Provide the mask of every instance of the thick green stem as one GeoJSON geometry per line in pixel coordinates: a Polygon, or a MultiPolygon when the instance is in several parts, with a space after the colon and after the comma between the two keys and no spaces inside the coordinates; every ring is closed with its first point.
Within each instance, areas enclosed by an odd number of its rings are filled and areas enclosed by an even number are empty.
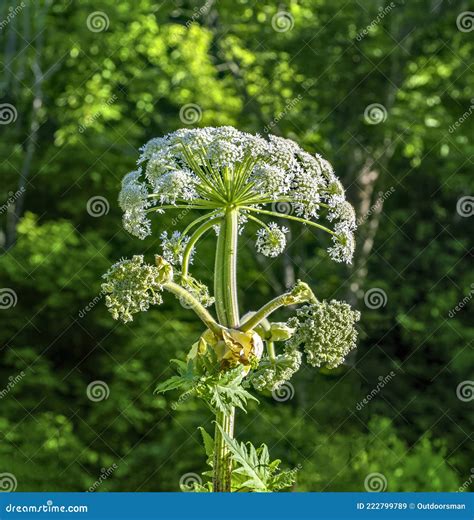
{"type": "Polygon", "coordinates": [[[226,213],[224,224],[226,229],[225,234],[223,281],[223,287],[225,300],[227,327],[236,328],[239,326],[239,315],[237,295],[237,284],[236,277],[237,255],[238,229],[238,211],[234,209],[230,209],[226,213]]]}
{"type": "MultiPolygon", "coordinates": [[[[221,225],[216,250],[215,275],[215,291],[216,307],[219,323],[227,327],[234,328],[239,327],[239,316],[237,296],[236,273],[236,266],[238,231],[238,211],[230,207],[226,212],[223,223],[221,225]]],[[[214,466],[213,491],[218,492],[231,492],[232,460],[228,449],[222,436],[221,429],[232,438],[234,429],[235,411],[234,408],[228,416],[218,411],[215,420],[216,424],[214,442],[214,466]]]]}
{"type": "Polygon", "coordinates": [[[245,332],[254,328],[258,325],[272,313],[282,306],[286,306],[304,303],[314,301],[315,297],[309,286],[305,282],[298,281],[294,288],[290,291],[279,296],[273,299],[264,305],[257,311],[251,314],[249,318],[245,320],[240,329],[245,332]]]}
{"type": "Polygon", "coordinates": [[[174,282],[167,282],[162,286],[167,290],[175,295],[179,299],[190,306],[190,307],[210,330],[217,334],[220,333],[221,328],[212,316],[196,298],[184,288],[174,282]]]}

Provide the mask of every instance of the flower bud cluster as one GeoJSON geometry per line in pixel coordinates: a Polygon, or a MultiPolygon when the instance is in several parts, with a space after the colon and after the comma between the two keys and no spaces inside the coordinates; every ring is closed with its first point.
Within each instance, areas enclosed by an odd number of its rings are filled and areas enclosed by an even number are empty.
{"type": "Polygon", "coordinates": [[[312,303],[304,306],[297,310],[295,317],[290,318],[288,325],[295,328],[295,334],[288,340],[287,345],[291,348],[296,348],[302,345],[306,354],[308,363],[312,366],[334,368],[342,364],[347,355],[356,345],[357,332],[355,326],[356,322],[360,319],[360,313],[352,309],[348,304],[334,300],[326,301],[312,303]]]}
{"type": "Polygon", "coordinates": [[[136,255],[129,259],[124,259],[114,264],[102,277],[106,280],[102,285],[102,290],[105,294],[105,302],[114,319],[120,319],[125,323],[133,320],[133,314],[148,310],[150,305],[157,305],[163,303],[161,294],[164,284],[172,279],[173,274],[171,265],[161,257],[156,256],[156,266],[146,264],[142,255],[136,255]]]}
{"type": "Polygon", "coordinates": [[[253,372],[250,378],[250,382],[255,389],[260,391],[264,390],[273,391],[278,389],[298,371],[301,365],[302,355],[298,348],[291,345],[287,345],[283,354],[276,356],[275,360],[271,360],[267,357],[261,360],[257,370],[253,372]]]}

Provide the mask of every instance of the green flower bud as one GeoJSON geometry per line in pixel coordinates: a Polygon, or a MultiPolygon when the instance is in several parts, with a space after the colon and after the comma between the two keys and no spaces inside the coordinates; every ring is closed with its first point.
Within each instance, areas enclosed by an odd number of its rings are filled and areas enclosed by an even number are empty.
{"type": "Polygon", "coordinates": [[[295,333],[295,328],[289,327],[286,323],[282,322],[275,322],[270,324],[269,339],[276,342],[281,341],[285,341],[289,339],[295,333]]]}
{"type": "Polygon", "coordinates": [[[278,389],[294,375],[300,369],[302,355],[296,347],[287,345],[283,354],[277,356],[273,361],[268,358],[262,359],[257,369],[250,375],[250,382],[255,389],[260,391],[264,390],[273,391],[278,389]]]}
{"type": "Polygon", "coordinates": [[[298,304],[315,301],[315,296],[309,285],[299,279],[293,288],[286,296],[284,304],[288,306],[298,304]]]}
{"type": "Polygon", "coordinates": [[[102,290],[105,294],[105,302],[114,319],[120,319],[125,323],[133,320],[133,314],[147,310],[151,304],[162,304],[161,292],[165,283],[171,280],[173,275],[171,266],[161,257],[155,257],[156,267],[145,263],[142,255],[136,255],[129,259],[122,260],[113,265],[103,277],[106,281],[102,285],[102,290]]]}
{"type": "Polygon", "coordinates": [[[312,366],[334,368],[342,364],[347,355],[356,345],[357,332],[354,325],[360,318],[360,313],[352,309],[348,304],[334,300],[329,301],[323,301],[306,305],[297,310],[296,317],[290,318],[288,325],[296,329],[292,338],[286,343],[290,346],[296,346],[303,345],[308,361],[312,366]]]}

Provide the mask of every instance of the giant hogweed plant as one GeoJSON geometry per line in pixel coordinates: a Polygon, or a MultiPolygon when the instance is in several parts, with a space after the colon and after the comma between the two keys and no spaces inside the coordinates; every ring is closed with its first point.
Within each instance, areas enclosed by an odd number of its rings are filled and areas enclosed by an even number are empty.
{"type": "Polygon", "coordinates": [[[115,319],[130,322],[135,314],[162,303],[164,291],[170,292],[203,321],[204,329],[198,340],[191,346],[186,359],[172,360],[177,374],[158,385],[157,393],[180,389],[182,400],[194,396],[203,400],[215,416],[215,430],[213,436],[201,428],[209,469],[204,484],[194,484],[195,491],[276,491],[292,486],[296,472],[279,470],[280,460],[271,461],[267,447],[238,442],[234,437],[235,409],[245,410],[248,400],[257,400],[252,391],[276,391],[300,368],[304,352],[309,365],[336,368],[355,345],[356,335],[355,324],[360,315],[344,302],[318,300],[307,284],[300,281],[289,291],[273,299],[257,310],[242,315],[239,309],[236,272],[239,236],[256,224],[256,251],[268,257],[275,257],[284,251],[288,230],[277,221],[288,219],[331,235],[332,243],[327,252],[334,261],[351,263],[354,247],[355,214],[352,207],[345,199],[344,189],[327,160],[304,151],[293,141],[274,136],[267,139],[238,131],[230,127],[215,128],[183,129],[150,141],[142,148],[138,169],[124,176],[119,197],[125,230],[141,239],[151,234],[151,218],[170,210],[193,210],[198,216],[181,231],[164,230],[161,234],[162,255],[155,255],[155,264],[147,264],[141,255],[115,263],[104,276],[103,290],[106,294],[106,304],[115,319]],[[191,275],[191,266],[197,244],[207,233],[216,239],[213,291],[191,275]],[[286,323],[271,321],[271,314],[282,306],[300,306],[286,323]],[[293,206],[293,214],[282,214],[273,210],[276,203],[287,203],[293,206]],[[326,226],[319,222],[324,217],[326,226]]]}

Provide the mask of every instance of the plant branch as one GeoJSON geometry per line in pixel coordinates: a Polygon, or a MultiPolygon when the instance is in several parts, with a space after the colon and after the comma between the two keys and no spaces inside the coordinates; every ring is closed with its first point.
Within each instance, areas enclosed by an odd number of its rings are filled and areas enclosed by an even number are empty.
{"type": "Polygon", "coordinates": [[[312,226],[325,231],[330,234],[335,235],[334,231],[326,227],[311,221],[302,218],[280,213],[255,208],[246,206],[241,206],[240,208],[247,211],[259,213],[276,217],[283,218],[296,221],[305,224],[312,226]]]}
{"type": "Polygon", "coordinates": [[[167,282],[162,286],[167,290],[175,295],[179,299],[190,305],[190,307],[209,329],[213,332],[219,334],[221,330],[221,328],[214,318],[196,298],[187,290],[174,282],[167,282]]]}
{"type": "Polygon", "coordinates": [[[314,301],[315,297],[309,286],[305,282],[298,281],[294,288],[290,291],[275,298],[264,305],[244,322],[239,329],[245,332],[253,329],[261,323],[266,318],[276,310],[281,307],[314,301]]]}
{"type": "Polygon", "coordinates": [[[214,226],[222,217],[216,217],[200,225],[191,236],[189,241],[186,246],[183,253],[182,268],[182,274],[183,278],[188,275],[189,267],[189,263],[193,247],[205,232],[214,226]]]}

